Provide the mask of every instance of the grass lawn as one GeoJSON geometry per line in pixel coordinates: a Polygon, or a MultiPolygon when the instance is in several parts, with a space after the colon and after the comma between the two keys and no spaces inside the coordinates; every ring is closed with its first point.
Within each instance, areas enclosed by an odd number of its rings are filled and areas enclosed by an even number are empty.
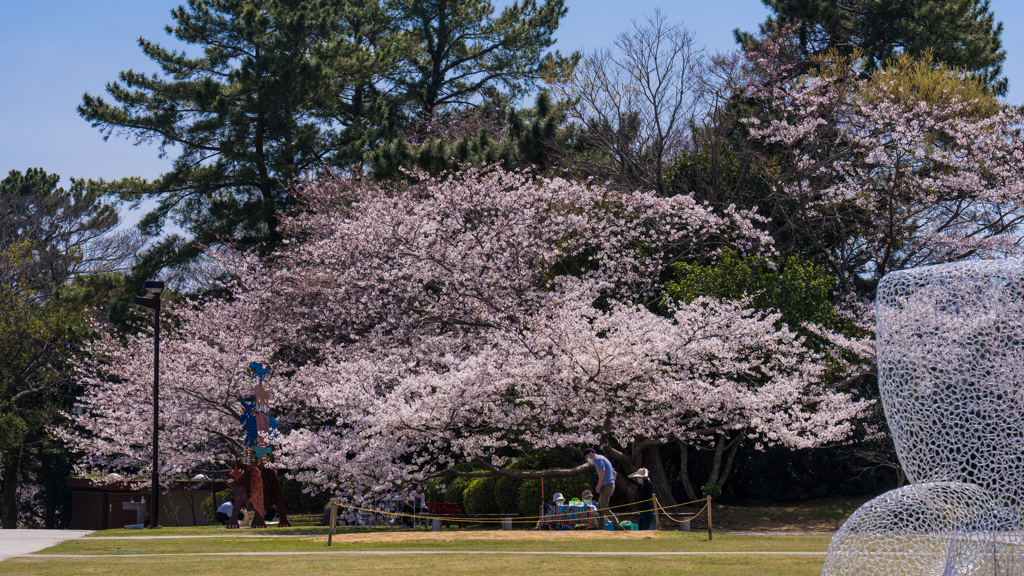
{"type": "Polygon", "coordinates": [[[406,574],[424,576],[498,575],[502,574],[561,575],[569,573],[580,576],[635,573],[652,574],[681,574],[707,576],[816,576],[821,573],[824,557],[736,556],[685,557],[648,556],[636,557],[588,557],[477,555],[424,555],[418,556],[296,556],[258,558],[250,557],[144,557],[121,558],[116,561],[100,559],[11,559],[0,563],[0,574],[63,576],[92,575],[133,576],[137,574],[247,576],[260,572],[301,576],[334,574],[382,576],[388,574],[406,574]]]}
{"type": "MultiPolygon", "coordinates": [[[[373,532],[345,530],[335,535],[332,547],[326,547],[326,536],[315,534],[281,538],[252,538],[252,531],[233,531],[230,536],[214,538],[128,538],[116,539],[82,538],[47,549],[39,554],[103,555],[99,558],[15,558],[0,563],[0,574],[97,575],[171,574],[250,575],[256,566],[294,575],[414,573],[418,575],[505,574],[604,574],[638,570],[652,574],[765,575],[801,575],[820,574],[825,555],[801,556],[761,555],[629,556],[534,556],[501,552],[712,552],[826,552],[830,537],[770,535],[758,536],[717,535],[709,543],[706,533],[656,532],[555,532],[455,530],[441,532],[385,530],[373,532]],[[195,556],[202,553],[331,552],[340,551],[382,552],[391,551],[434,551],[439,552],[484,551],[498,554],[336,555],[240,556],[195,556]],[[177,554],[181,556],[155,556],[151,554],[177,554]]],[[[160,529],[159,536],[195,536],[197,529],[160,529]]],[[[123,535],[122,530],[96,533],[105,537],[123,535]]],[[[207,534],[225,534],[225,530],[199,529],[207,534]]],[[[270,529],[258,532],[267,535],[284,532],[270,529]]],[[[132,536],[139,536],[141,531],[130,531],[132,536]]],[[[302,530],[300,526],[288,532],[295,533],[302,530]]]]}

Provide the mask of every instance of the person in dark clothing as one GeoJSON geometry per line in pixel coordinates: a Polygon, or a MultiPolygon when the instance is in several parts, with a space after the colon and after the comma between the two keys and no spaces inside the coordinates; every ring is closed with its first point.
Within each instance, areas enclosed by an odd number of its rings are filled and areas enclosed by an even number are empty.
{"type": "Polygon", "coordinates": [[[640,468],[628,477],[637,481],[637,497],[639,504],[639,530],[649,530],[654,518],[653,485],[650,481],[647,468],[640,468]]]}

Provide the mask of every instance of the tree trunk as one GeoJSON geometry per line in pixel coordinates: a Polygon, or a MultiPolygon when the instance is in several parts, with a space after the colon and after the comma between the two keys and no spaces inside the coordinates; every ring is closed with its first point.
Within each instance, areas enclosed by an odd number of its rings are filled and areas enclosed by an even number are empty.
{"type": "Polygon", "coordinates": [[[680,478],[683,484],[687,497],[689,501],[695,501],[699,499],[693,487],[689,476],[688,467],[688,459],[689,445],[685,442],[681,441],[677,441],[678,446],[679,445],[681,454],[680,459],[680,478]]]}
{"type": "Polygon", "coordinates": [[[1,464],[3,473],[2,503],[0,501],[0,525],[4,529],[17,529],[19,506],[18,498],[20,475],[20,462],[23,448],[19,445],[16,449],[4,452],[1,464]]]}
{"type": "Polygon", "coordinates": [[[665,473],[663,463],[660,454],[660,446],[651,446],[644,450],[643,455],[643,459],[644,467],[648,468],[649,479],[652,483],[660,504],[667,506],[675,505],[677,502],[672,493],[668,479],[665,473]]]}
{"type": "Polygon", "coordinates": [[[44,527],[47,529],[57,529],[57,509],[59,496],[61,492],[57,484],[59,476],[53,473],[58,468],[52,458],[47,455],[42,457],[42,462],[44,469],[51,472],[43,475],[44,503],[45,514],[44,519],[44,527]]]}
{"type": "Polygon", "coordinates": [[[730,440],[724,434],[720,434],[716,443],[712,468],[707,483],[722,488],[727,480],[733,464],[734,458],[742,438],[742,434],[738,434],[734,439],[730,440]]]}

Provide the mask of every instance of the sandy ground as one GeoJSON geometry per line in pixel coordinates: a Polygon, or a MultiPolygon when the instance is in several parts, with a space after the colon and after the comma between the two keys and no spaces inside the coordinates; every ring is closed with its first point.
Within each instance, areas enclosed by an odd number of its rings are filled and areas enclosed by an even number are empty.
{"type": "MultiPolygon", "coordinates": [[[[342,533],[333,535],[333,542],[354,543],[433,541],[449,542],[460,541],[499,541],[504,540],[533,541],[537,540],[552,541],[593,540],[594,538],[631,540],[649,538],[660,538],[662,534],[657,531],[587,531],[583,530],[573,531],[490,531],[454,532],[404,532],[342,533]]],[[[326,542],[327,535],[304,538],[304,540],[326,542]]]]}

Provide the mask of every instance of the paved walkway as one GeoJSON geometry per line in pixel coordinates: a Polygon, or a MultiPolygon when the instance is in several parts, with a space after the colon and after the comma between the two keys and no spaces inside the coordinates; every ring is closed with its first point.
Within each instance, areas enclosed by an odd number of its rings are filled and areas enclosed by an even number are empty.
{"type": "Polygon", "coordinates": [[[78,538],[90,533],[92,531],[68,530],[38,530],[19,529],[15,530],[0,530],[0,561],[12,557],[20,556],[41,550],[67,540],[78,538]]]}

